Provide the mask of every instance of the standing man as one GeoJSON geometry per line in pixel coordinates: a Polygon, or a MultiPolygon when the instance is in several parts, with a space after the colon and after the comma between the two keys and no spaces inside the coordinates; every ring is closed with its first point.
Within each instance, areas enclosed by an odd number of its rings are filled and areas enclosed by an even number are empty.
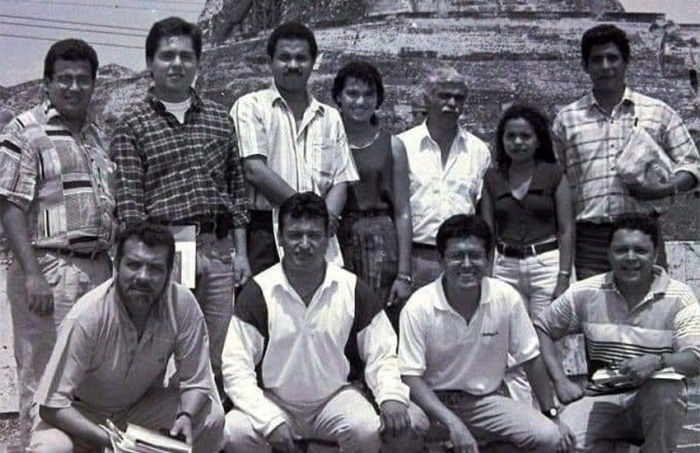
{"type": "Polygon", "coordinates": [[[335,234],[346,199],[346,185],[359,179],[348,144],[340,115],[337,110],[316,100],[308,90],[307,84],[318,53],[316,41],[312,31],[300,23],[290,22],[277,27],[267,40],[267,52],[274,81],[270,88],[245,95],[233,105],[230,114],[234,121],[245,172],[246,179],[250,184],[252,204],[251,223],[248,233],[249,256],[253,275],[280,261],[273,224],[273,211],[286,199],[298,192],[311,191],[324,198],[331,218],[329,233],[332,237],[327,254],[328,259],[339,264],[343,261],[335,234]]]}
{"type": "Polygon", "coordinates": [[[413,287],[418,288],[435,280],[440,273],[439,256],[434,244],[438,228],[446,219],[456,214],[473,214],[481,195],[483,177],[491,161],[491,155],[485,143],[461,127],[458,122],[465,101],[466,86],[464,77],[451,68],[438,68],[427,75],[423,87],[428,116],[425,122],[398,135],[405,146],[409,163],[410,195],[413,229],[412,263],[413,287]]]}
{"type": "Polygon", "coordinates": [[[608,242],[608,256],[612,271],[576,283],[549,307],[535,323],[539,337],[543,356],[560,402],[569,403],[560,416],[574,430],[578,451],[613,451],[615,440],[643,442],[642,452],[670,452],[675,450],[687,409],[688,399],[684,378],[700,374],[700,306],[697,299],[686,285],[670,278],[664,269],[653,264],[660,244],[657,220],[637,214],[620,217],[613,225],[608,242]],[[567,378],[552,342],[573,333],[583,333],[586,341],[589,374],[592,378],[585,391],[567,378]]]}
{"type": "Polygon", "coordinates": [[[196,300],[188,289],[170,280],[175,254],[174,238],[166,227],[144,223],[132,223],[123,232],[117,245],[114,277],[88,293],[77,302],[60,327],[58,339],[36,395],[41,420],[36,422],[29,451],[36,453],[55,453],[102,450],[111,446],[109,435],[100,427],[110,418],[121,430],[130,422],[154,431],[167,427],[172,435],[182,435],[195,452],[213,453],[219,451],[223,432],[224,416],[213,379],[209,358],[207,328],[196,300]],[[174,358],[176,372],[166,387],[163,383],[169,356],[174,358]]]}
{"type": "Polygon", "coordinates": [[[113,241],[116,228],[113,193],[114,166],[108,159],[102,136],[88,114],[98,66],[98,58],[93,48],[82,40],[68,39],[53,44],[45,57],[43,90],[49,100],[21,114],[8,124],[0,137],[0,213],[3,229],[14,257],[7,275],[7,293],[11,308],[20,405],[20,425],[24,445],[28,442],[31,425],[33,396],[56,339],[56,328],[79,297],[108,278],[111,273],[111,264],[107,253],[113,241]]]}
{"type": "Polygon", "coordinates": [[[250,275],[245,246],[245,230],[247,219],[247,199],[245,195],[245,183],[232,124],[225,110],[218,104],[200,98],[191,87],[197,72],[202,46],[201,32],[197,26],[174,16],[155,23],[146,38],[146,61],[154,83],[144,101],[134,106],[124,117],[115,132],[110,150],[117,167],[117,215],[121,225],[144,220],[164,225],[194,227],[196,234],[196,285],[194,292],[204,314],[210,338],[211,359],[216,378],[220,378],[221,351],[233,309],[233,287],[242,284],[250,275]],[[235,256],[232,261],[231,229],[235,246],[235,256]]]}
{"type": "Polygon", "coordinates": [[[381,302],[366,285],[353,274],[325,260],[325,252],[329,239],[328,232],[329,218],[326,204],[320,196],[307,192],[293,195],[282,203],[279,214],[279,239],[284,251],[282,262],[255,276],[244,288],[237,300],[223,355],[225,389],[235,408],[226,416],[227,452],[296,451],[298,442],[313,439],[336,442],[342,451],[369,453],[380,452],[382,427],[387,438],[408,432],[408,389],[401,381],[398,370],[395,334],[381,302]],[[370,389],[380,410],[380,416],[353,381],[363,380],[370,389]]]}
{"type": "Polygon", "coordinates": [[[434,421],[446,427],[455,451],[471,453],[488,444],[510,444],[510,449],[551,453],[570,447],[572,439],[567,427],[557,421],[558,414],[546,369],[540,356],[537,336],[531,323],[521,295],[509,284],[486,276],[490,251],[493,247],[492,233],[484,220],[476,215],[456,215],[445,221],[437,231],[437,245],[443,274],[431,284],[417,290],[406,304],[400,318],[399,361],[402,377],[410,388],[411,399],[434,421]],[[532,406],[508,397],[501,392],[509,358],[517,365],[522,365],[543,412],[539,414],[532,406]]]}
{"type": "MultiPolygon", "coordinates": [[[[611,270],[607,256],[607,242],[614,220],[624,214],[635,213],[658,217],[667,210],[672,196],[696,188],[700,179],[700,159],[697,148],[678,114],[662,101],[632,91],[626,84],[626,71],[630,56],[630,44],[625,32],[613,25],[601,24],[586,31],[581,40],[582,64],[592,83],[592,92],[561,110],[553,123],[553,138],[557,157],[573,186],[576,220],[575,266],[578,280],[611,270]],[[651,186],[645,185],[627,186],[616,172],[616,159],[634,126],[642,127],[664,150],[674,165],[674,174],[668,182],[651,186]]],[[[658,254],[660,264],[665,265],[664,241],[660,239],[658,254]]]]}

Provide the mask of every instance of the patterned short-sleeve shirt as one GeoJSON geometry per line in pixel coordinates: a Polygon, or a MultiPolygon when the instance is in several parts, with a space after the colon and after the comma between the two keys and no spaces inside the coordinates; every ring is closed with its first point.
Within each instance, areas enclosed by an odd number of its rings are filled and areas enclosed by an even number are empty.
{"type": "Polygon", "coordinates": [[[108,158],[101,133],[95,125],[88,122],[79,134],[75,135],[69,130],[59,112],[47,102],[19,115],[8,124],[0,136],[0,196],[15,204],[28,213],[29,225],[32,242],[36,247],[82,251],[107,250],[113,242],[116,225],[114,214],[114,165],[108,158]]]}

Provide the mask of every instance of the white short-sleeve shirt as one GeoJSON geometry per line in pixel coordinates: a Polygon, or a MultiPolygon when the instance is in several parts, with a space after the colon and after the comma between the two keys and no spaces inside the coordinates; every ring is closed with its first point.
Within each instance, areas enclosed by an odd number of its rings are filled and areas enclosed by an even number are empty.
{"type": "Polygon", "coordinates": [[[508,364],[508,354],[512,356],[518,365],[539,356],[539,341],[520,294],[508,284],[492,278],[483,278],[481,285],[481,297],[480,304],[469,323],[451,307],[446,298],[441,277],[415,292],[402,311],[400,319],[399,362],[401,374],[407,376],[420,376],[432,390],[461,390],[474,395],[490,394],[501,386],[508,364]]]}

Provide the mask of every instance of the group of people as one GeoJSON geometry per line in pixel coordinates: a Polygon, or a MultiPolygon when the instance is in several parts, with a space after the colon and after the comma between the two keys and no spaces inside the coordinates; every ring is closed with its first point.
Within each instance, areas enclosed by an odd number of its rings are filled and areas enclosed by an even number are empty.
{"type": "Polygon", "coordinates": [[[450,67],[431,69],[422,84],[427,120],[395,137],[380,125],[377,114],[386,93],[378,68],[365,61],[352,61],[338,70],[331,93],[337,109],[318,101],[306,87],[319,51],[312,30],[297,22],[278,25],[267,41],[272,86],[240,97],[229,110],[199,96],[192,87],[202,53],[202,35],[197,26],[173,17],[154,23],[146,40],[146,62],[153,83],[143,100],[129,108],[107,144],[89,114],[98,65],[97,53],[83,40],[57,41],[46,55],[43,86],[48,100],[16,117],[0,134],[0,219],[14,256],[7,279],[14,331],[23,440],[31,452],[93,451],[111,447],[106,420],[120,427],[133,423],[184,438],[198,452],[299,451],[311,443],[334,445],[347,452],[422,451],[426,442],[441,439],[457,451],[608,451],[618,439],[644,444],[644,451],[673,451],[688,403],[683,377],[700,374],[700,305],[689,288],[666,274],[658,219],[675,195],[697,188],[700,177],[699,151],[677,113],[662,102],[628,89],[625,76],[630,56],[629,40],[622,29],[604,23],[585,32],[581,44],[583,68],[592,81],[592,92],[560,111],[551,128],[545,115],[529,105],[516,104],[505,110],[496,128],[495,152],[459,124],[467,93],[467,79],[450,67]],[[626,184],[616,171],[616,159],[633,127],[643,127],[673,162],[672,177],[650,184],[626,184]],[[568,379],[562,368],[560,339],[577,332],[585,335],[590,382],[585,389],[568,379]],[[177,263],[173,230],[189,229],[196,239],[196,280],[192,292],[170,278],[177,263]]]}

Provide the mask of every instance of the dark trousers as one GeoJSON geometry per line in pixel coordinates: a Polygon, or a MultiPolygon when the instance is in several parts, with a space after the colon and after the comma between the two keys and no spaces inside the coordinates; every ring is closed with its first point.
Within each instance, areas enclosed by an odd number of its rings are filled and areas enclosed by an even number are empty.
{"type": "Polygon", "coordinates": [[[280,261],[277,250],[274,235],[272,219],[272,213],[268,211],[251,210],[250,213],[250,221],[247,232],[247,238],[248,258],[253,276],[265,270],[280,261]]]}

